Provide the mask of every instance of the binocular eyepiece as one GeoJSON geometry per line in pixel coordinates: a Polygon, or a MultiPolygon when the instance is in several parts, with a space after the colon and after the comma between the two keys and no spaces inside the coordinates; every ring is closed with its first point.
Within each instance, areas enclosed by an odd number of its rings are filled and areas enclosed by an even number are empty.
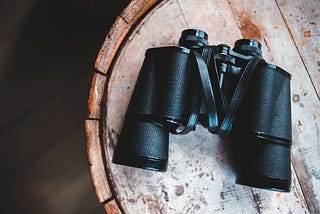
{"type": "Polygon", "coordinates": [[[240,166],[238,170],[236,183],[261,188],[286,192],[290,191],[291,181],[290,155],[291,145],[291,115],[290,92],[290,74],[277,66],[265,62],[262,57],[261,44],[257,41],[250,39],[243,39],[236,41],[233,49],[226,45],[208,46],[208,36],[204,31],[192,29],[183,30],[178,46],[162,47],[148,49],[130,102],[127,111],[123,127],[113,157],[113,163],[157,171],[167,171],[168,160],[169,134],[185,134],[195,129],[196,124],[201,124],[212,133],[231,138],[233,146],[239,148],[238,156],[240,166]]]}

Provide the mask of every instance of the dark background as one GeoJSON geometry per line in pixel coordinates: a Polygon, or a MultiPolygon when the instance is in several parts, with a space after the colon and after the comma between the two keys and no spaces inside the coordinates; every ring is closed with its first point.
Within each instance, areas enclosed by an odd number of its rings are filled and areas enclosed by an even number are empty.
{"type": "Polygon", "coordinates": [[[98,203],[90,178],[85,147],[84,122],[86,115],[87,101],[95,58],[107,32],[116,17],[127,4],[129,0],[58,0],[54,1],[44,0],[1,0],[0,5],[0,97],[1,101],[0,140],[0,177],[1,193],[0,208],[2,213],[104,213],[103,206],[98,203]]]}

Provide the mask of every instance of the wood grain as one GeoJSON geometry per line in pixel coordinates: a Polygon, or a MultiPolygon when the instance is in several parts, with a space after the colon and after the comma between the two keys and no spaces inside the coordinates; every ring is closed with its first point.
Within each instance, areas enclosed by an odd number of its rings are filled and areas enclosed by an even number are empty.
{"type": "Polygon", "coordinates": [[[95,68],[103,73],[107,73],[108,70],[117,51],[125,37],[130,29],[143,14],[147,10],[154,4],[155,4],[156,0],[148,0],[150,1],[144,0],[145,1],[139,0],[132,0],[129,4],[124,10],[122,14],[118,16],[110,31],[108,33],[96,59],[95,68]]]}
{"type": "Polygon", "coordinates": [[[107,180],[106,173],[104,167],[104,165],[102,153],[103,150],[101,148],[99,134],[99,121],[93,120],[86,120],[85,123],[86,131],[87,145],[87,149],[89,165],[90,172],[93,184],[95,188],[99,202],[103,202],[107,200],[112,197],[111,191],[107,180]]]}
{"type": "Polygon", "coordinates": [[[308,1],[294,2],[287,0],[276,0],[277,3],[283,17],[292,37],[293,42],[298,50],[305,67],[309,75],[314,87],[317,92],[318,98],[320,97],[320,26],[320,0],[308,1]]]}
{"type": "Polygon", "coordinates": [[[104,207],[107,214],[120,214],[122,213],[117,204],[115,201],[116,200],[111,200],[111,201],[105,204],[104,207]]]}
{"type": "Polygon", "coordinates": [[[128,24],[130,27],[134,25],[140,17],[144,15],[147,10],[154,5],[157,1],[158,0],[132,0],[130,3],[124,10],[120,15],[128,24]]]}
{"type": "MultiPolygon", "coordinates": [[[[130,29],[144,13],[147,10],[157,2],[152,0],[150,1],[131,1],[127,7],[117,19],[108,33],[104,42],[100,50],[95,63],[95,69],[98,71],[94,75],[89,96],[88,105],[88,120],[85,121],[85,125],[87,142],[87,151],[90,168],[90,171],[94,187],[99,201],[103,202],[110,199],[112,195],[103,164],[101,145],[100,147],[99,123],[98,119],[100,118],[101,110],[101,104],[106,84],[106,77],[102,74],[106,74],[123,40],[128,33],[130,29]]],[[[107,213],[121,213],[120,205],[114,200],[112,200],[104,206],[107,213]]],[[[104,148],[106,148],[106,144],[104,144],[104,148]]]]}
{"type": "Polygon", "coordinates": [[[101,108],[102,100],[104,93],[106,81],[106,76],[101,74],[102,73],[94,73],[90,91],[88,101],[88,116],[86,117],[94,119],[96,118],[100,118],[101,108]]]}
{"type": "MultiPolygon", "coordinates": [[[[105,101],[101,107],[104,113],[100,115],[103,136],[99,137],[104,146],[105,160],[105,168],[109,183],[115,198],[110,206],[109,213],[114,207],[125,213],[232,213],[317,213],[319,209],[319,163],[319,132],[320,104],[315,88],[317,76],[313,77],[308,66],[304,61],[303,54],[307,55],[304,50],[297,49],[296,41],[291,35],[291,29],[283,15],[282,6],[293,7],[295,4],[273,2],[269,1],[263,4],[259,2],[240,0],[217,1],[201,0],[197,1],[187,0],[169,0],[163,1],[154,8],[134,27],[132,32],[127,36],[132,25],[119,24],[119,32],[114,33],[117,29],[111,30],[111,34],[120,39],[120,43],[113,44],[112,37],[108,38],[101,49],[96,64],[98,70],[109,75],[109,79],[107,84],[105,101]],[[117,139],[123,124],[124,117],[143,59],[145,50],[150,47],[170,45],[176,45],[181,31],[186,28],[199,28],[206,31],[209,35],[210,44],[225,43],[232,46],[234,41],[240,38],[253,38],[259,40],[263,46],[263,56],[269,62],[274,63],[287,70],[292,74],[292,110],[293,118],[292,179],[293,183],[291,193],[279,193],[242,186],[234,184],[234,172],[230,165],[229,148],[228,143],[211,134],[199,126],[196,131],[184,136],[170,135],[170,154],[168,171],[164,173],[158,173],[112,164],[111,159],[117,139]],[[105,55],[108,42],[112,43],[109,52],[105,55]],[[117,58],[113,57],[117,51],[117,58]],[[114,63],[111,70],[110,63],[114,63]],[[122,48],[118,50],[121,42],[122,48]]],[[[132,1],[132,11],[129,6],[121,15],[122,19],[129,23],[135,23],[142,14],[156,2],[154,1],[132,1]]]]}
{"type": "Polygon", "coordinates": [[[96,69],[101,72],[106,74],[119,47],[122,41],[126,35],[129,31],[129,28],[126,22],[121,17],[117,17],[117,19],[108,33],[102,46],[97,57],[95,64],[95,69],[96,69]]]}

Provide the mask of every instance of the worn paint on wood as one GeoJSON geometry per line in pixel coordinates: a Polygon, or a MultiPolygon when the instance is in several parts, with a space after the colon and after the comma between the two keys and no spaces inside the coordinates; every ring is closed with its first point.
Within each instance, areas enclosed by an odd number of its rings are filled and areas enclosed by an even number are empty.
{"type": "MultiPolygon", "coordinates": [[[[290,32],[311,80],[319,98],[320,92],[320,14],[320,1],[302,1],[293,5],[290,1],[284,0],[278,0],[278,5],[281,10],[281,13],[286,23],[290,30],[290,32]]],[[[295,122],[295,130],[302,134],[297,134],[301,145],[295,149],[295,151],[297,158],[293,161],[296,168],[301,169],[301,173],[299,175],[302,187],[307,199],[308,206],[313,213],[319,212],[320,208],[320,192],[314,192],[314,189],[320,189],[320,129],[319,125],[320,121],[319,114],[313,111],[308,116],[303,122],[299,116],[295,122]],[[309,136],[317,136],[312,138],[312,141],[309,136]],[[312,143],[305,143],[310,141],[312,143]]],[[[299,86],[302,90],[294,94],[294,106],[299,109],[301,114],[305,114],[305,102],[309,103],[311,99],[314,99],[314,95],[309,96],[304,84],[300,82],[299,86]]],[[[319,110],[319,106],[314,107],[319,110]]]]}
{"type": "Polygon", "coordinates": [[[277,0],[277,3],[281,11],[281,13],[290,31],[293,40],[298,50],[307,70],[316,91],[317,91],[318,97],[320,97],[320,26],[320,0],[294,2],[287,0],[277,0]]]}
{"type": "MultiPolygon", "coordinates": [[[[268,1],[263,4],[252,1],[213,1],[205,0],[193,1],[171,0],[162,2],[145,16],[124,43],[112,69],[109,74],[110,79],[106,88],[106,94],[102,117],[102,137],[106,161],[105,165],[107,172],[109,184],[116,200],[114,202],[125,213],[209,213],[215,212],[256,213],[315,213],[319,210],[319,179],[314,175],[320,174],[318,163],[319,154],[319,135],[318,128],[320,112],[320,104],[314,86],[314,77],[308,75],[309,70],[295,44],[295,39],[291,37],[290,28],[283,17],[283,13],[277,3],[268,1]],[[196,131],[184,136],[170,135],[170,149],[169,168],[165,174],[111,164],[114,148],[123,123],[124,115],[142,63],[145,50],[150,47],[169,45],[177,45],[181,31],[186,28],[197,28],[205,30],[209,35],[210,44],[225,43],[231,45],[236,40],[242,37],[258,39],[263,45],[263,55],[268,62],[275,63],[292,73],[292,84],[293,104],[292,102],[294,141],[292,156],[293,182],[291,193],[280,193],[246,187],[234,184],[234,173],[230,165],[230,160],[228,143],[199,126],[196,131]]],[[[109,55],[99,55],[97,62],[101,66],[100,71],[104,72],[105,68],[109,69],[108,64],[100,62],[114,59],[109,55]]],[[[110,46],[113,52],[118,51],[116,46],[110,46]]],[[[122,33],[127,33],[128,29],[122,29],[122,33]]],[[[134,10],[132,17],[140,10],[134,10]]],[[[102,50],[107,47],[103,45],[102,50]]]]}
{"type": "Polygon", "coordinates": [[[103,202],[107,200],[111,197],[112,197],[109,185],[107,180],[106,173],[104,167],[103,157],[102,153],[103,151],[101,148],[99,136],[99,121],[93,120],[86,120],[85,122],[87,142],[87,147],[89,167],[91,175],[92,181],[94,185],[98,198],[100,202],[103,202]]]}
{"type": "Polygon", "coordinates": [[[86,117],[96,119],[100,118],[101,110],[102,98],[103,98],[106,80],[106,76],[101,74],[102,73],[94,73],[91,87],[88,102],[88,116],[86,117]]]}
{"type": "Polygon", "coordinates": [[[129,4],[124,10],[120,16],[118,16],[110,31],[108,33],[102,46],[100,50],[95,64],[95,68],[101,72],[107,73],[111,65],[112,61],[115,56],[117,51],[125,37],[128,33],[130,29],[147,10],[154,4],[155,4],[156,0],[132,0],[129,4]]]}
{"type": "Polygon", "coordinates": [[[107,214],[120,214],[122,213],[118,206],[118,205],[114,199],[104,205],[105,210],[107,214]]]}

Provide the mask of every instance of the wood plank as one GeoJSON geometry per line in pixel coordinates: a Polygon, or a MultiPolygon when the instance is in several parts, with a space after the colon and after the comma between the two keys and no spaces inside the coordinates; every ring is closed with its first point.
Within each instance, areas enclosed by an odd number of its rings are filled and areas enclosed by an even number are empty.
{"type": "Polygon", "coordinates": [[[124,10],[120,16],[118,16],[109,32],[108,33],[96,59],[95,68],[101,72],[107,73],[111,65],[112,61],[115,56],[117,51],[125,37],[129,31],[131,27],[140,17],[147,10],[157,1],[155,0],[151,0],[147,1],[147,0],[142,1],[137,0],[133,0],[124,10]]]}
{"type": "Polygon", "coordinates": [[[100,118],[101,108],[102,99],[104,94],[105,87],[106,81],[106,76],[103,75],[99,73],[94,73],[88,100],[88,118],[96,118],[96,119],[100,118]]]}
{"type": "Polygon", "coordinates": [[[104,164],[101,145],[100,139],[99,128],[99,121],[95,120],[86,120],[85,123],[86,130],[87,146],[88,159],[89,163],[89,167],[93,184],[95,188],[98,198],[99,202],[103,202],[107,200],[112,197],[112,194],[108,182],[106,175],[106,172],[104,168],[104,164]]]}
{"type": "MultiPolygon", "coordinates": [[[[294,172],[293,177],[294,186],[291,194],[282,194],[278,197],[277,192],[268,192],[264,190],[257,190],[234,184],[234,175],[231,169],[224,163],[228,161],[224,149],[224,145],[219,138],[208,133],[202,128],[186,136],[170,136],[170,161],[168,172],[164,173],[157,173],[115,165],[110,162],[113,152],[113,148],[122,125],[125,112],[142,62],[145,49],[156,46],[173,45],[177,44],[181,31],[187,27],[195,27],[204,29],[210,34],[210,42],[215,44],[222,42],[232,45],[235,40],[241,38],[241,33],[227,1],[193,1],[164,1],[159,5],[147,16],[143,20],[133,33],[123,48],[112,71],[108,91],[106,128],[109,132],[106,143],[107,147],[107,161],[110,166],[110,172],[116,185],[115,187],[119,193],[121,201],[127,213],[134,213],[140,211],[155,213],[168,212],[195,212],[204,213],[208,212],[269,213],[307,212],[306,205],[294,172]],[[202,11],[201,16],[197,17],[194,11],[202,11]],[[214,20],[221,20],[221,16],[226,17],[226,21],[211,21],[214,20]],[[271,203],[274,199],[277,202],[271,203]],[[175,20],[174,24],[171,20],[175,20]]],[[[266,59],[272,59],[273,52],[266,55],[266,59]]]]}
{"type": "Polygon", "coordinates": [[[118,207],[117,202],[116,204],[115,200],[113,200],[104,205],[105,210],[107,214],[120,214],[122,213],[120,209],[118,207]]]}
{"type": "MultiPolygon", "coordinates": [[[[290,31],[292,38],[293,39],[312,82],[319,98],[320,90],[320,42],[319,38],[320,34],[320,18],[319,14],[320,8],[320,1],[301,1],[298,5],[285,0],[278,0],[277,3],[281,13],[290,31]]],[[[298,154],[303,156],[296,161],[295,160],[295,165],[303,170],[307,170],[307,172],[302,172],[299,179],[304,181],[311,180],[320,180],[320,157],[319,150],[320,152],[319,144],[320,140],[319,133],[319,126],[320,120],[319,116],[316,116],[316,123],[312,130],[317,136],[318,146],[316,150],[313,146],[305,148],[300,148],[298,154]],[[317,153],[313,150],[319,151],[317,153]]],[[[311,212],[315,213],[320,210],[320,191],[314,191],[314,189],[320,189],[320,185],[319,182],[312,182],[312,184],[307,185],[303,184],[305,194],[308,198],[307,202],[311,212]]],[[[298,105],[304,105],[300,99],[296,99],[298,105]]],[[[296,98],[300,98],[299,94],[295,94],[296,98]]]]}
{"type": "Polygon", "coordinates": [[[241,34],[229,6],[226,2],[222,1],[216,2],[216,3],[208,1],[190,1],[186,2],[182,0],[178,0],[178,2],[184,15],[188,28],[199,28],[204,31],[208,33],[209,44],[213,45],[222,44],[226,44],[233,47],[235,40],[242,38],[241,34]],[[201,15],[194,15],[194,11],[203,10],[205,7],[207,12],[201,15]],[[212,21],[216,19],[216,21],[212,21]],[[214,13],[211,12],[214,11],[214,13]]]}
{"type": "Polygon", "coordinates": [[[129,32],[129,28],[126,22],[121,17],[117,17],[112,27],[108,33],[102,46],[98,54],[97,58],[95,62],[95,69],[105,74],[107,73],[109,68],[118,48],[119,48],[122,41],[125,37],[128,32],[129,32]]]}
{"type": "Polygon", "coordinates": [[[129,25],[129,26],[133,26],[142,15],[144,15],[147,10],[157,2],[157,0],[133,0],[128,5],[123,11],[120,15],[129,25]]]}
{"type": "Polygon", "coordinates": [[[277,4],[284,19],[286,24],[288,27],[293,40],[298,50],[304,64],[313,84],[316,91],[319,99],[320,99],[320,17],[319,13],[320,9],[320,0],[306,1],[300,1],[294,2],[287,0],[276,0],[277,4]]]}
{"type": "MultiPolygon", "coordinates": [[[[320,112],[320,103],[308,74],[285,23],[278,8],[276,3],[272,1],[267,1],[262,4],[258,2],[241,0],[228,1],[234,13],[241,28],[248,16],[253,24],[259,27],[261,34],[261,41],[269,48],[263,55],[268,55],[272,62],[289,71],[292,75],[292,113],[293,135],[292,160],[301,187],[311,213],[316,213],[320,208],[320,176],[316,176],[320,174],[319,144],[320,142],[319,134],[320,112]],[[271,16],[269,11],[273,11],[271,16]]],[[[297,5],[291,4],[291,8],[297,5]]]]}

